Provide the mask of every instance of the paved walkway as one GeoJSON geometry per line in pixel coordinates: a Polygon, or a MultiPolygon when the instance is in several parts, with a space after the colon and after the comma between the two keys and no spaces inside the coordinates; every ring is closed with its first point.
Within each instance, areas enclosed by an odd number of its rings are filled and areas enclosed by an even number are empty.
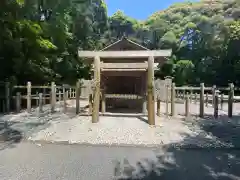
{"type": "Polygon", "coordinates": [[[131,180],[135,179],[150,180],[157,180],[161,179],[172,180],[180,179],[189,180],[240,180],[240,151],[232,150],[180,150],[168,148],[143,148],[121,147],[103,147],[99,146],[95,147],[78,145],[35,144],[29,143],[21,143],[14,146],[4,148],[0,150],[0,179],[3,180],[61,180],[113,180],[111,179],[120,180],[126,179],[131,180]]]}

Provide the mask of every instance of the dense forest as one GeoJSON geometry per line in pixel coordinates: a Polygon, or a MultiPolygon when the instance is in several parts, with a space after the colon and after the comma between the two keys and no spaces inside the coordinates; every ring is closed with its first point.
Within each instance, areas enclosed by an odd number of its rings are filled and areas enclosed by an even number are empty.
{"type": "Polygon", "coordinates": [[[78,49],[90,50],[99,49],[119,39],[124,35],[150,49],[166,49],[171,48],[173,52],[167,63],[156,72],[156,76],[160,77],[169,76],[173,76],[175,81],[179,85],[190,84],[194,85],[203,82],[209,85],[213,84],[225,86],[230,82],[240,85],[240,0],[204,0],[197,2],[187,2],[174,4],[165,10],[157,12],[144,21],[139,21],[127,16],[120,10],[110,17],[107,14],[107,7],[103,0],[0,0],[0,57],[1,61],[0,72],[0,81],[9,81],[20,84],[30,81],[37,84],[53,81],[65,83],[75,83],[77,78],[90,78],[90,67],[86,65],[78,58],[77,53],[78,49]]]}

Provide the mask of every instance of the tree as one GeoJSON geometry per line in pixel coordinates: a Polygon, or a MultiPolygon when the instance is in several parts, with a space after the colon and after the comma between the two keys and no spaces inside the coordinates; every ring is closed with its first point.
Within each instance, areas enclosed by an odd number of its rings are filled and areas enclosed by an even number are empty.
{"type": "Polygon", "coordinates": [[[28,79],[35,83],[43,83],[51,81],[63,82],[71,84],[75,83],[77,78],[90,78],[90,66],[85,64],[78,56],[78,49],[91,50],[99,50],[124,36],[150,49],[173,49],[173,56],[169,58],[168,62],[161,67],[156,72],[156,76],[163,78],[166,76],[173,76],[179,85],[188,83],[197,84],[204,82],[208,85],[215,84],[225,86],[230,82],[240,85],[238,78],[240,74],[240,58],[238,48],[240,44],[240,28],[239,13],[240,5],[237,0],[227,1],[205,1],[177,3],[162,11],[157,12],[144,21],[139,21],[127,16],[123,12],[118,11],[111,17],[107,17],[107,7],[103,0],[53,0],[49,1],[43,0],[1,0],[0,5],[1,9],[0,16],[0,58],[2,62],[0,77],[0,82],[10,78],[19,83],[25,83],[28,79]]]}
{"type": "Polygon", "coordinates": [[[181,60],[177,62],[175,69],[175,81],[177,85],[185,85],[190,83],[191,81],[192,74],[193,72],[194,66],[192,62],[188,60],[181,60]]]}

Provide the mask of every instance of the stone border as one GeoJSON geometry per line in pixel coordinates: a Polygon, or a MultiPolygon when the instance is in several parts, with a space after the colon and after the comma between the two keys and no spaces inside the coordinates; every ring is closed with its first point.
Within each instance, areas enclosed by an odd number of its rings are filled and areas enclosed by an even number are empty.
{"type": "Polygon", "coordinates": [[[74,145],[89,146],[96,147],[94,146],[103,147],[101,146],[110,147],[123,147],[142,148],[164,148],[162,147],[169,149],[169,148],[171,149],[194,150],[235,150],[240,150],[240,147],[236,147],[224,145],[220,146],[221,145],[215,146],[210,146],[204,147],[206,146],[200,146],[192,144],[181,145],[179,144],[162,144],[158,145],[154,144],[150,144],[146,145],[142,144],[137,145],[135,144],[126,144],[120,143],[122,144],[112,143],[113,144],[105,143],[94,144],[90,143],[72,143],[68,141],[55,141],[37,140],[26,140],[26,139],[22,141],[31,142],[37,144],[47,144],[66,145],[74,145]]]}

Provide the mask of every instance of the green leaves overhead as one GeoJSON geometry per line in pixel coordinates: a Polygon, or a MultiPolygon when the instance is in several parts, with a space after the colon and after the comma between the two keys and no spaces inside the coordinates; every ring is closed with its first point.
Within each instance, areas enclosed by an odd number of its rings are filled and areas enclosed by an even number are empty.
{"type": "Polygon", "coordinates": [[[230,38],[233,40],[240,40],[240,21],[235,21],[231,23],[229,28],[230,30],[230,38]]]}
{"type": "Polygon", "coordinates": [[[110,17],[107,16],[107,8],[106,3],[102,0],[2,0],[0,3],[1,8],[0,15],[0,59],[2,62],[0,69],[0,82],[9,79],[14,79],[19,83],[24,83],[30,79],[34,83],[43,83],[51,81],[63,82],[72,84],[75,83],[77,78],[90,78],[90,66],[84,64],[83,60],[78,57],[78,49],[91,50],[99,50],[125,36],[150,49],[173,49],[173,55],[166,64],[160,67],[156,74],[158,77],[173,76],[178,85],[189,83],[196,84],[203,82],[210,85],[214,84],[225,85],[230,82],[240,85],[239,77],[240,75],[240,55],[239,51],[240,43],[240,4],[238,0],[225,1],[221,0],[214,1],[208,0],[203,0],[196,2],[186,2],[174,4],[165,10],[157,12],[144,21],[140,21],[127,16],[122,11],[118,11],[110,17]]]}
{"type": "MultiPolygon", "coordinates": [[[[177,83],[182,84],[190,83],[195,84],[201,81],[209,84],[214,84],[227,85],[228,82],[233,82],[237,85],[240,85],[236,74],[239,74],[239,64],[240,54],[236,52],[239,45],[240,34],[238,11],[240,9],[240,5],[237,0],[227,1],[208,1],[204,0],[199,2],[186,2],[173,5],[167,9],[154,14],[146,21],[146,25],[153,30],[148,33],[154,33],[154,38],[152,38],[151,43],[154,49],[165,48],[172,48],[174,55],[176,58],[175,66],[172,66],[173,74],[177,83]],[[191,76],[185,75],[189,73],[184,64],[189,64],[192,63],[191,68],[191,76]],[[180,59],[188,59],[187,61],[183,61],[180,59]],[[162,31],[155,31],[159,28],[162,31]]],[[[159,70],[165,72],[166,67],[164,66],[159,70]]],[[[165,75],[169,75],[169,71],[166,71],[165,75]]]]}
{"type": "Polygon", "coordinates": [[[24,83],[29,80],[35,83],[42,83],[52,81],[63,81],[74,84],[77,78],[88,77],[89,73],[89,68],[78,58],[77,53],[78,48],[94,49],[100,38],[100,36],[107,28],[107,22],[106,7],[103,1],[99,0],[90,1],[58,0],[47,1],[33,0],[12,0],[8,1],[4,0],[1,4],[0,21],[0,35],[0,58],[4,65],[1,67],[0,80],[14,79],[19,83],[24,83]]]}
{"type": "Polygon", "coordinates": [[[25,0],[16,0],[16,2],[20,5],[24,5],[25,0]]]}

